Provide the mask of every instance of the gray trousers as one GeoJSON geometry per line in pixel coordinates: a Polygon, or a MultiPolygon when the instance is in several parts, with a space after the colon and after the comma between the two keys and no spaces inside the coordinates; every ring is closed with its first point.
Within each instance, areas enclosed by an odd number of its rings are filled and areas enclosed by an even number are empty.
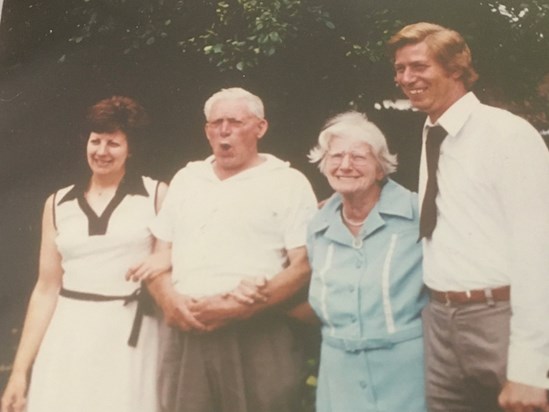
{"type": "Polygon", "coordinates": [[[282,316],[260,316],[250,320],[241,322],[210,333],[199,334],[187,333],[171,328],[165,328],[161,341],[159,392],[163,412],[294,412],[300,410],[300,396],[304,387],[306,370],[304,348],[292,321],[282,316]]]}
{"type": "Polygon", "coordinates": [[[432,301],[424,308],[423,315],[426,370],[426,389],[429,412],[502,412],[498,405],[497,398],[506,379],[506,368],[510,329],[510,319],[511,311],[509,302],[496,302],[493,307],[485,303],[447,306],[438,302],[432,301]]]}

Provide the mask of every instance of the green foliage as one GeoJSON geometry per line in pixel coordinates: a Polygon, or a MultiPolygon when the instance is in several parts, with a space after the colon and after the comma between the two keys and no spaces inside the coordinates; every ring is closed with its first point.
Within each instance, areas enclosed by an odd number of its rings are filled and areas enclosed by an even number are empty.
{"type": "Polygon", "coordinates": [[[247,76],[262,84],[277,81],[276,88],[291,94],[301,87],[304,93],[319,89],[338,98],[331,107],[341,107],[342,102],[362,108],[384,97],[398,97],[393,85],[390,64],[385,54],[385,41],[403,25],[419,21],[430,21],[456,29],[465,36],[472,49],[475,65],[480,73],[479,90],[499,101],[529,101],[536,107],[537,86],[549,69],[549,2],[545,0],[483,0],[475,1],[435,0],[343,0],[202,0],[60,0],[53,2],[46,0],[5,0],[7,9],[32,10],[34,14],[24,19],[25,23],[10,28],[9,36],[14,39],[12,53],[22,53],[26,42],[43,42],[64,34],[69,43],[56,59],[59,63],[68,63],[74,51],[91,44],[136,61],[144,61],[157,51],[182,56],[186,64],[193,65],[204,60],[221,77],[247,76]],[[49,25],[38,25],[33,23],[45,16],[53,16],[49,25]]]}
{"type": "Polygon", "coordinates": [[[118,38],[118,43],[124,54],[134,53],[154,45],[161,41],[167,40],[174,41],[187,31],[192,31],[194,27],[190,20],[196,17],[197,7],[187,6],[184,0],[105,0],[98,2],[90,0],[77,0],[75,6],[68,11],[75,20],[77,29],[69,41],[77,44],[82,42],[114,37],[118,38]]]}
{"type": "Polygon", "coordinates": [[[307,0],[228,0],[218,2],[216,6],[216,17],[201,35],[188,40],[187,47],[193,48],[198,51],[203,51],[210,61],[222,70],[236,69],[241,71],[258,66],[262,58],[272,56],[287,43],[296,38],[305,27],[316,24],[322,24],[329,29],[334,27],[327,13],[307,0]]]}
{"type": "Polygon", "coordinates": [[[305,385],[305,389],[302,395],[302,412],[315,412],[315,403],[317,383],[317,377],[319,364],[319,360],[318,356],[312,358],[308,359],[307,363],[308,375],[306,379],[305,385]]]}
{"type": "Polygon", "coordinates": [[[334,28],[329,15],[317,2],[309,0],[232,0],[196,2],[186,2],[182,0],[105,0],[98,4],[89,0],[79,0],[77,6],[71,10],[71,14],[79,20],[77,33],[69,39],[77,44],[95,37],[116,34],[123,47],[124,53],[139,52],[140,49],[155,45],[159,41],[166,40],[180,48],[183,52],[204,54],[216,66],[221,70],[243,70],[258,66],[262,57],[270,57],[305,30],[317,24],[329,30],[334,28]]]}
{"type": "Polygon", "coordinates": [[[76,26],[70,42],[77,44],[106,36],[116,36],[123,53],[133,53],[165,43],[191,56],[203,55],[220,71],[234,70],[245,72],[262,66],[277,58],[286,58],[285,51],[296,43],[307,49],[317,40],[327,41],[331,48],[337,48],[343,60],[337,65],[349,65],[353,70],[363,73],[372,66],[385,61],[384,45],[388,37],[404,24],[421,20],[433,21],[461,30],[478,52],[474,55],[482,69],[497,61],[504,62],[505,67],[499,67],[492,78],[502,84],[507,76],[523,78],[511,88],[515,97],[526,96],[532,89],[532,81],[538,81],[549,66],[549,3],[544,0],[457,2],[450,0],[394,0],[383,2],[368,0],[348,0],[341,2],[330,0],[229,0],[196,2],[180,0],[75,0],[70,12],[76,26]]]}
{"type": "Polygon", "coordinates": [[[492,14],[490,24],[491,30],[486,37],[478,36],[475,40],[476,44],[486,50],[486,57],[479,62],[479,68],[492,73],[492,81],[490,85],[504,91],[512,99],[520,99],[529,97],[544,75],[548,73],[549,69],[549,3],[536,0],[519,2],[513,1],[501,2],[487,1],[486,5],[492,14]],[[505,88],[504,83],[515,83],[513,88],[505,88]],[[498,62],[496,67],[493,62],[498,62]]]}

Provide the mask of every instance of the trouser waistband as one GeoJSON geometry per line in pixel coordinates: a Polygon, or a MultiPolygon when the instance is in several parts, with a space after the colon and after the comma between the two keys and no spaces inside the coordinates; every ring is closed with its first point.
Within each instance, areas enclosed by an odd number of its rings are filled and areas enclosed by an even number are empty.
{"type": "Polygon", "coordinates": [[[492,305],[497,301],[510,301],[510,286],[501,286],[503,287],[481,289],[464,291],[440,291],[429,288],[430,296],[432,300],[448,305],[455,304],[488,303],[487,304],[492,305]]]}

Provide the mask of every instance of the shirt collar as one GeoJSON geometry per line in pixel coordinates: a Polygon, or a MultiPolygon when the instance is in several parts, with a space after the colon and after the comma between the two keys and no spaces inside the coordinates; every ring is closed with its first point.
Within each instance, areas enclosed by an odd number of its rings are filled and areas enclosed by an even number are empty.
{"type": "Polygon", "coordinates": [[[464,125],[472,112],[476,110],[480,104],[480,102],[473,92],[468,92],[458,100],[449,108],[440,117],[434,125],[427,116],[425,124],[425,128],[439,125],[443,127],[450,136],[456,136],[464,125]]]}
{"type": "MultiPolygon", "coordinates": [[[[119,185],[117,192],[126,195],[139,195],[147,197],[150,196],[144,185],[143,180],[137,173],[127,171],[119,185]]],[[[80,197],[83,197],[89,183],[90,177],[88,176],[77,181],[74,185],[60,200],[57,204],[58,206],[65,202],[76,199],[80,197]]]]}
{"type": "MultiPolygon", "coordinates": [[[[414,219],[413,198],[410,192],[406,189],[392,180],[388,178],[382,189],[380,198],[375,206],[371,211],[365,226],[367,234],[371,234],[373,230],[385,224],[384,216],[390,215],[410,219],[414,219]]],[[[325,203],[311,223],[311,228],[313,232],[322,231],[331,225],[335,216],[339,215],[342,202],[341,195],[336,193],[325,203]]]]}
{"type": "MultiPolygon", "coordinates": [[[[287,169],[290,167],[290,163],[282,160],[268,153],[259,153],[258,155],[265,160],[257,165],[237,173],[226,180],[242,180],[255,177],[279,169],[287,169]]],[[[202,162],[192,162],[187,166],[190,166],[189,170],[201,177],[215,181],[220,181],[214,170],[215,155],[210,155],[202,162]]]]}

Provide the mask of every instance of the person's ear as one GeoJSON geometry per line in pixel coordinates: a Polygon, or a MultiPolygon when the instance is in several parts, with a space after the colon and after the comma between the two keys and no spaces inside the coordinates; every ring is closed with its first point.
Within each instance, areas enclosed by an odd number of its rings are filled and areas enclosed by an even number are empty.
{"type": "Polygon", "coordinates": [[[258,131],[257,138],[258,140],[262,138],[266,133],[268,129],[268,121],[265,119],[260,119],[260,121],[258,123],[258,131]]]}
{"type": "Polygon", "coordinates": [[[455,80],[461,80],[461,79],[463,76],[463,70],[461,69],[455,69],[454,71],[450,73],[450,77],[455,80]]]}

